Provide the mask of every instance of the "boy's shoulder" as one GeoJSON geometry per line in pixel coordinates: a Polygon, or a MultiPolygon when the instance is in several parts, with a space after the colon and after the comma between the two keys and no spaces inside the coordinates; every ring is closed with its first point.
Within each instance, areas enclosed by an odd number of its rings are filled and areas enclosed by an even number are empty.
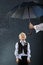
{"type": "Polygon", "coordinates": [[[17,41],[16,44],[20,43],[20,41],[17,41]]]}

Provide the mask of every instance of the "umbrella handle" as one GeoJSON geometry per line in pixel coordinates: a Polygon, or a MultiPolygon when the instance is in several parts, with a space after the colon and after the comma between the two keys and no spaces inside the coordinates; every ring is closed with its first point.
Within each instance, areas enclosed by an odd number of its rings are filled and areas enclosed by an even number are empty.
{"type": "Polygon", "coordinates": [[[29,31],[28,35],[32,35],[32,30],[30,30],[30,33],[29,31]]]}

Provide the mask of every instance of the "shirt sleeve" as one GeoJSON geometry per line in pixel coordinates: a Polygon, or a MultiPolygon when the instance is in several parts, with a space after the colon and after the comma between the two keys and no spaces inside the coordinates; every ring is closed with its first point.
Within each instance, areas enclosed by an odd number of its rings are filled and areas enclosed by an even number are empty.
{"type": "Polygon", "coordinates": [[[27,55],[28,55],[27,59],[30,60],[31,55],[30,44],[28,43],[27,51],[27,55]]]}
{"type": "Polygon", "coordinates": [[[18,43],[16,43],[15,46],[15,50],[14,54],[16,57],[17,59],[18,57],[18,43]]]}
{"type": "Polygon", "coordinates": [[[34,28],[37,34],[39,31],[43,31],[43,23],[36,25],[34,25],[34,28]]]}

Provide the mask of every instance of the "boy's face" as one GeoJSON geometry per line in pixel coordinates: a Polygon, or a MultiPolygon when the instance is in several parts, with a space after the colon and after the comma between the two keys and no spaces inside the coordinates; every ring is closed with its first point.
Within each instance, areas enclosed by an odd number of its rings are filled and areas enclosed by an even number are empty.
{"type": "Polygon", "coordinates": [[[23,34],[22,33],[20,41],[21,40],[25,40],[25,35],[23,34]]]}

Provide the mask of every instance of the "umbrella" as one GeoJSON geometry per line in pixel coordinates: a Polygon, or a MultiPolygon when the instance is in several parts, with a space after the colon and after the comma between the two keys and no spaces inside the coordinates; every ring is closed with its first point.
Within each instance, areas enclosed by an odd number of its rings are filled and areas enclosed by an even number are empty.
{"type": "Polygon", "coordinates": [[[38,4],[34,2],[24,2],[18,6],[15,11],[11,14],[11,18],[15,18],[22,19],[28,19],[31,20],[29,19],[34,18],[38,17],[43,16],[43,8],[41,8],[40,4],[38,4]]]}
{"type": "Polygon", "coordinates": [[[29,19],[29,23],[30,21],[30,19],[35,18],[42,16],[43,16],[43,8],[41,8],[41,5],[37,3],[33,2],[24,2],[19,5],[13,8],[10,12],[10,17],[12,18],[21,19],[25,20],[23,19],[29,19]]]}

